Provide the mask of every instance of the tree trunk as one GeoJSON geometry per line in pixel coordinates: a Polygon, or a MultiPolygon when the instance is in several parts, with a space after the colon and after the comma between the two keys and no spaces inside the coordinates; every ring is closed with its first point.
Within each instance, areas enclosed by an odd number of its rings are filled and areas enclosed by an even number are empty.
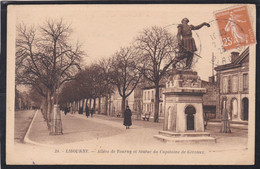
{"type": "Polygon", "coordinates": [[[109,114],[111,117],[111,95],[109,93],[109,114]]]}
{"type": "Polygon", "coordinates": [[[82,109],[84,110],[85,99],[83,99],[82,102],[82,109]]]}
{"type": "Polygon", "coordinates": [[[105,101],[105,114],[108,115],[108,96],[106,94],[105,101]]]}
{"type": "Polygon", "coordinates": [[[77,99],[76,104],[75,114],[78,110],[79,101],[77,99]]]}
{"type": "Polygon", "coordinates": [[[88,106],[88,98],[86,98],[86,106],[88,106]]]}
{"type": "Polygon", "coordinates": [[[99,97],[98,100],[98,114],[102,113],[101,112],[101,97],[99,97]]]}
{"type": "Polygon", "coordinates": [[[121,105],[121,109],[122,117],[124,117],[125,105],[126,97],[124,96],[123,95],[121,105]]]}
{"type": "Polygon", "coordinates": [[[93,108],[91,106],[92,102],[92,98],[90,98],[90,102],[89,109],[93,108]]]}
{"type": "Polygon", "coordinates": [[[158,117],[159,113],[159,100],[160,102],[159,97],[159,84],[155,84],[155,91],[156,89],[155,94],[155,103],[154,107],[155,105],[154,112],[154,122],[159,122],[159,115],[158,117]]]}
{"type": "Polygon", "coordinates": [[[52,113],[51,109],[52,105],[51,107],[51,92],[48,88],[47,91],[47,107],[46,105],[47,109],[47,113],[46,111],[47,115],[47,125],[49,130],[51,130],[51,111],[52,113]]]}
{"type": "Polygon", "coordinates": [[[76,113],[75,112],[75,101],[73,101],[72,104],[72,114],[76,113]]]}
{"type": "Polygon", "coordinates": [[[96,110],[96,98],[94,98],[93,106],[94,112],[95,114],[96,110]]]}
{"type": "Polygon", "coordinates": [[[47,121],[48,120],[47,117],[47,109],[48,111],[47,102],[47,97],[44,97],[42,100],[41,111],[43,115],[44,120],[47,121]]]}

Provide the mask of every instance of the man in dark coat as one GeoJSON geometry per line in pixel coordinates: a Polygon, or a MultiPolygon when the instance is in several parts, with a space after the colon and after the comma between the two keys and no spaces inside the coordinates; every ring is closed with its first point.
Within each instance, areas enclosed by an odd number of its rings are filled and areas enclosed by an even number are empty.
{"type": "Polygon", "coordinates": [[[129,126],[133,125],[132,124],[132,120],[131,119],[132,113],[130,109],[129,110],[129,106],[127,106],[125,111],[124,114],[124,124],[126,127],[126,129],[129,129],[129,126]]]}
{"type": "Polygon", "coordinates": [[[87,105],[86,104],[86,108],[85,108],[87,119],[89,116],[89,109],[87,105]]]}
{"type": "Polygon", "coordinates": [[[66,105],[65,109],[64,113],[65,111],[65,116],[69,111],[69,109],[66,105]]]}

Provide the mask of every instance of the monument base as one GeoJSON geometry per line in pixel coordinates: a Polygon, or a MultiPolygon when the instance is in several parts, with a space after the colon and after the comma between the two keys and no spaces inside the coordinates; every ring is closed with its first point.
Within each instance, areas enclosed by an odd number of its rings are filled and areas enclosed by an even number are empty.
{"type": "Polygon", "coordinates": [[[164,120],[163,131],[160,131],[159,134],[154,136],[155,138],[165,142],[176,143],[174,144],[180,143],[182,144],[189,143],[215,144],[216,139],[212,137],[211,138],[209,133],[205,132],[204,125],[203,102],[203,95],[207,92],[206,88],[202,88],[200,77],[197,74],[197,72],[191,71],[175,71],[168,79],[166,83],[166,88],[163,94],[165,95],[165,107],[164,111],[165,116],[164,120]]]}
{"type": "Polygon", "coordinates": [[[161,141],[174,144],[185,144],[183,143],[190,144],[190,143],[192,144],[196,143],[197,144],[212,144],[216,143],[216,139],[212,137],[210,137],[210,133],[204,132],[191,132],[179,133],[167,131],[159,131],[159,133],[158,135],[154,135],[154,139],[155,138],[161,141]]]}

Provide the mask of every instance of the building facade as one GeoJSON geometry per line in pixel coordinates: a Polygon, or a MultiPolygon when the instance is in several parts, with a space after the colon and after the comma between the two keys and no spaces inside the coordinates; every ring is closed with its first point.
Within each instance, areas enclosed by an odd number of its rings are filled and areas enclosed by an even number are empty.
{"type": "Polygon", "coordinates": [[[230,120],[235,121],[248,121],[249,115],[248,108],[249,110],[249,47],[240,54],[236,52],[231,52],[231,63],[219,66],[215,68],[216,72],[217,80],[217,105],[216,114],[218,119],[221,119],[223,110],[222,108],[226,106],[230,120]]]}
{"type": "MultiPolygon", "coordinates": [[[[153,118],[154,114],[155,110],[154,111],[155,101],[155,88],[153,87],[146,87],[144,88],[143,89],[143,114],[150,114],[153,118]]],[[[164,117],[164,104],[165,95],[164,97],[163,93],[165,90],[165,85],[160,85],[159,88],[159,117],[164,117]]]]}
{"type": "Polygon", "coordinates": [[[141,87],[140,86],[136,86],[138,87],[134,90],[134,101],[133,108],[133,112],[140,116],[143,112],[143,91],[141,87]]]}
{"type": "Polygon", "coordinates": [[[216,119],[216,110],[217,92],[217,85],[214,80],[214,75],[213,77],[209,77],[209,81],[203,81],[203,79],[201,84],[202,88],[207,88],[207,92],[203,95],[202,100],[203,98],[203,112],[205,116],[209,119],[216,119]]]}
{"type": "MultiPolygon", "coordinates": [[[[114,92],[108,99],[108,115],[113,116],[118,116],[116,115],[122,116],[121,108],[122,102],[122,98],[118,92],[118,90],[114,90],[114,92]]],[[[126,104],[125,102],[126,107],[128,104],[129,108],[133,111],[134,114],[134,104],[135,100],[134,96],[136,92],[136,88],[126,99],[126,104]]],[[[103,109],[105,109],[105,98],[104,96],[102,104],[103,109]]]]}

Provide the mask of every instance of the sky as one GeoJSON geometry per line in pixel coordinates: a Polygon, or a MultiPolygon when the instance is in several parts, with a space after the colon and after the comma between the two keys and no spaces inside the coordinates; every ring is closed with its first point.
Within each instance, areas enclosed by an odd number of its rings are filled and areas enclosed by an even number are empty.
{"type": "Polygon", "coordinates": [[[82,48],[87,55],[83,59],[83,64],[91,64],[103,58],[107,58],[113,55],[121,47],[125,47],[130,45],[138,34],[144,29],[153,26],[163,27],[176,36],[177,30],[177,25],[180,24],[182,19],[186,17],[190,20],[189,24],[196,25],[200,24],[203,22],[209,22],[211,27],[205,27],[192,33],[196,43],[198,50],[197,52],[202,58],[195,57],[196,63],[194,70],[198,72],[199,76],[204,80],[208,80],[208,77],[212,75],[212,66],[211,61],[213,53],[216,58],[214,63],[223,64],[223,56],[228,62],[228,57],[232,51],[227,51],[223,53],[220,53],[221,42],[216,22],[214,19],[214,12],[233,6],[235,4],[213,5],[153,5],[148,5],[32,5],[14,6],[8,7],[8,11],[14,11],[16,16],[16,25],[22,22],[29,25],[33,25],[37,26],[47,19],[58,19],[63,18],[64,21],[70,23],[73,30],[72,37],[73,41],[77,40],[83,44],[82,48]],[[214,35],[215,39],[211,39],[214,35]],[[213,43],[217,44],[215,47],[213,43]]]}

